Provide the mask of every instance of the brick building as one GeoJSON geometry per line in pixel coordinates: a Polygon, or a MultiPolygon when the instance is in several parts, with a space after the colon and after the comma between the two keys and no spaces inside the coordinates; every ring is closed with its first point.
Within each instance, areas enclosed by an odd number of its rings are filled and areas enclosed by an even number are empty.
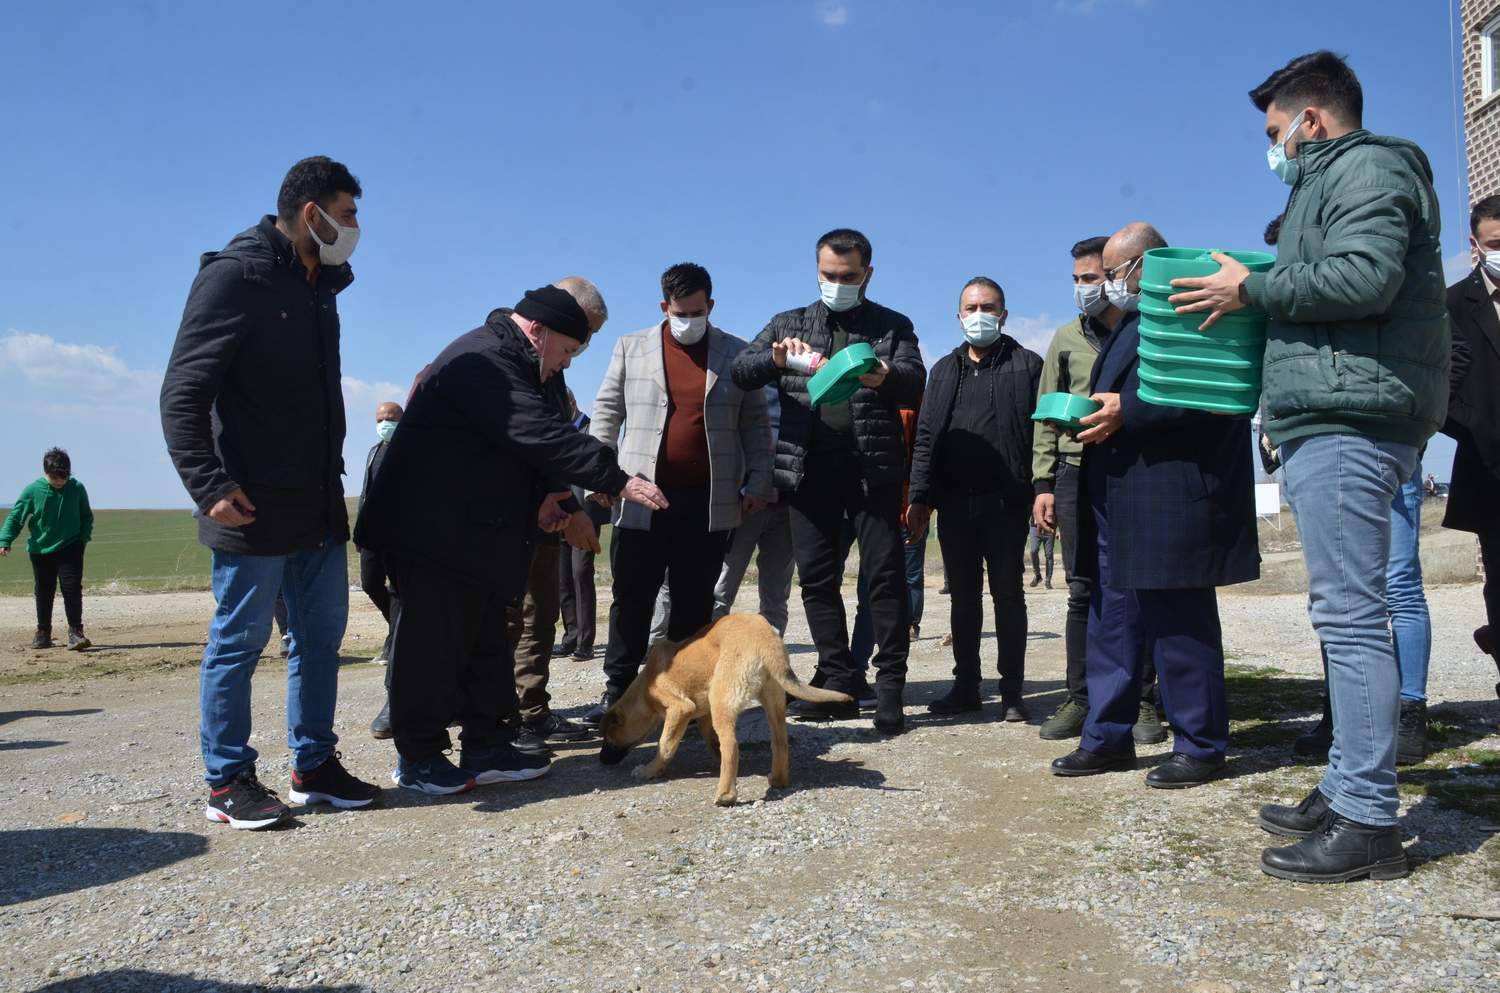
{"type": "Polygon", "coordinates": [[[1470,202],[1500,191],[1500,0],[1460,0],[1462,23],[1462,70],[1464,119],[1467,141],[1469,196],[1470,202]]]}

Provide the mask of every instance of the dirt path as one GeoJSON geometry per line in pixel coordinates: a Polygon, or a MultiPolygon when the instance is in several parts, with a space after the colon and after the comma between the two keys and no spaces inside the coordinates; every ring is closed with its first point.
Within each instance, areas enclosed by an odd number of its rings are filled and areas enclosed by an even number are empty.
{"type": "MultiPolygon", "coordinates": [[[[1027,725],[930,720],[921,705],[947,688],[946,598],[930,594],[923,638],[913,649],[908,735],[885,742],[863,722],[793,726],[793,789],[767,797],[768,744],[759,713],[746,715],[740,807],[714,809],[709,754],[696,738],[684,744],[673,779],[639,784],[624,767],[601,768],[591,746],[560,750],[549,778],[444,801],[391,791],[384,808],[356,814],[305,814],[291,830],[237,833],[204,822],[196,736],[196,666],[209,602],[201,593],[91,599],[97,658],[17,650],[29,634],[26,601],[0,598],[0,841],[7,856],[0,880],[1,988],[21,990],[379,990],[1036,990],[1041,991],[1500,990],[1500,859],[1483,811],[1413,793],[1404,813],[1419,871],[1399,883],[1322,888],[1274,882],[1255,868],[1266,837],[1252,825],[1256,804],[1298,796],[1316,782],[1316,768],[1291,764],[1289,740],[1310,718],[1306,681],[1318,664],[1298,597],[1225,597],[1223,612],[1239,710],[1231,776],[1202,790],[1166,794],[1143,788],[1138,771],[1075,781],[1050,777],[1045,764],[1063,750],[1027,725]],[[56,667],[85,664],[120,675],[56,679],[56,667]]],[[[1438,636],[1431,687],[1443,748],[1419,773],[1495,790],[1494,669],[1464,642],[1480,611],[1476,587],[1433,590],[1438,636]]],[[[346,765],[370,778],[389,776],[392,750],[363,729],[381,698],[380,667],[350,663],[342,672],[339,734],[346,765]]],[[[1027,687],[1036,721],[1061,700],[1063,595],[1032,595],[1027,687]]],[[[254,692],[263,779],[285,790],[280,668],[269,660],[254,692]]],[[[558,709],[575,714],[597,693],[598,665],[566,662],[553,677],[558,709]]],[[[378,614],[357,598],[346,655],[364,658],[378,643],[378,614]]],[[[807,675],[813,664],[794,610],[794,664],[807,675]]],[[[1168,751],[1164,745],[1143,752],[1142,770],[1168,751]]]]}

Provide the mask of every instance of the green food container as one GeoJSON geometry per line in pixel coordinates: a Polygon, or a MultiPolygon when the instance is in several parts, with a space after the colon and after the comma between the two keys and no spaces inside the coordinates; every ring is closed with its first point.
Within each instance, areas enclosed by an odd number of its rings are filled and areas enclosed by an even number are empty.
{"type": "Polygon", "coordinates": [[[1080,422],[1081,418],[1096,412],[1103,406],[1099,402],[1067,393],[1057,392],[1043,395],[1039,397],[1036,410],[1031,416],[1032,420],[1054,424],[1066,430],[1076,432],[1084,430],[1084,426],[1080,422]]]}
{"type": "Polygon", "coordinates": [[[1179,366],[1189,369],[1194,368],[1232,370],[1250,372],[1258,378],[1263,362],[1263,343],[1246,346],[1228,346],[1200,339],[1195,341],[1184,336],[1169,338],[1143,335],[1137,350],[1142,363],[1165,371],[1167,366],[1179,366]]]}
{"type": "MultiPolygon", "coordinates": [[[[1170,289],[1172,279],[1209,276],[1219,271],[1220,265],[1211,257],[1216,250],[1188,248],[1159,248],[1146,251],[1142,263],[1141,276],[1143,287],[1150,283],[1153,289],[1170,289]]],[[[1268,271],[1275,263],[1275,255],[1257,251],[1228,251],[1223,253],[1243,264],[1253,272],[1268,271]]]]}
{"type": "Polygon", "coordinates": [[[1197,383],[1180,379],[1164,377],[1154,371],[1143,367],[1140,371],[1141,384],[1137,394],[1141,400],[1152,404],[1207,411],[1223,414],[1249,415],[1255,413],[1258,407],[1260,392],[1259,382],[1252,387],[1229,387],[1221,384],[1197,383]]]}
{"type": "Polygon", "coordinates": [[[871,346],[864,342],[855,342],[828,358],[809,379],[808,388],[813,406],[844,402],[860,388],[859,378],[877,368],[881,362],[871,346]]]}

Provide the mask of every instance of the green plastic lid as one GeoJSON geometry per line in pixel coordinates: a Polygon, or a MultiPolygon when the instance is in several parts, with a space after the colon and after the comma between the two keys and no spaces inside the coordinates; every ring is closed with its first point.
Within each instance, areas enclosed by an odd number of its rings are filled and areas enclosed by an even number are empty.
{"type": "Polygon", "coordinates": [[[812,404],[816,406],[844,402],[860,388],[859,378],[878,367],[881,362],[871,346],[864,342],[854,342],[827,359],[809,379],[808,388],[812,404]]]}
{"type": "Polygon", "coordinates": [[[1099,402],[1067,393],[1057,392],[1043,395],[1038,398],[1037,407],[1031,417],[1032,421],[1049,422],[1070,431],[1080,431],[1085,428],[1080,422],[1081,418],[1096,412],[1103,406],[1099,402]]]}

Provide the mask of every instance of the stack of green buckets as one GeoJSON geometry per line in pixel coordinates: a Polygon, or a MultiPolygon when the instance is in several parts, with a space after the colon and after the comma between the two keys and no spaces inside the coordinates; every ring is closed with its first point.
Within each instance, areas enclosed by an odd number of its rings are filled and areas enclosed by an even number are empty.
{"type": "MultiPolygon", "coordinates": [[[[1208,312],[1178,315],[1168,297],[1182,291],[1171,288],[1172,279],[1213,275],[1220,267],[1209,250],[1186,248],[1159,248],[1145,252],[1140,289],[1139,399],[1154,404],[1232,414],[1254,414],[1259,401],[1266,334],[1266,314],[1249,308],[1223,315],[1208,330],[1198,330],[1208,312]]],[[[1276,258],[1264,252],[1224,252],[1253,271],[1270,270],[1276,258]]]]}

